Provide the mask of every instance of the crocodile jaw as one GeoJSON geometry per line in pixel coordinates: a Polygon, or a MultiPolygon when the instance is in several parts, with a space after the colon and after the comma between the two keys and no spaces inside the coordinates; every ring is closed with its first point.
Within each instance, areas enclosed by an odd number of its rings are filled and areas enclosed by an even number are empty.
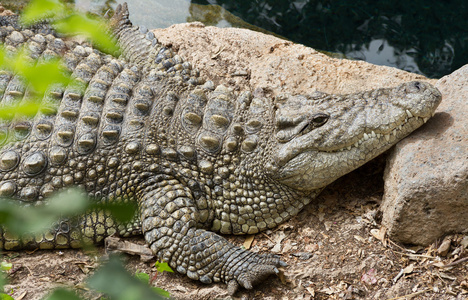
{"type": "Polygon", "coordinates": [[[384,152],[426,122],[434,113],[441,99],[440,93],[430,85],[424,84],[425,91],[423,95],[417,99],[418,103],[406,103],[401,106],[401,100],[397,99],[399,111],[392,119],[398,121],[392,122],[392,126],[371,126],[361,129],[356,135],[343,138],[334,142],[321,137],[317,139],[317,133],[312,132],[309,136],[303,136],[292,141],[280,148],[269,167],[270,173],[274,172],[278,181],[297,190],[308,191],[322,188],[344,175],[357,168],[384,152]]]}

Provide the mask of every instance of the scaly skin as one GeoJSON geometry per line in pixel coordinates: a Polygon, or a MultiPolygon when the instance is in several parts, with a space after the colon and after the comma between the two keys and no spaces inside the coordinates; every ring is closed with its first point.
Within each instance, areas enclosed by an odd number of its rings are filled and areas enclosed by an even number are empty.
{"type": "MultiPolygon", "coordinates": [[[[0,33],[9,50],[14,51],[21,44],[27,43],[33,57],[63,56],[74,77],[84,83],[83,90],[74,86],[54,87],[43,100],[44,107],[57,103],[58,111],[52,115],[40,113],[32,120],[17,119],[1,128],[9,134],[0,153],[0,194],[30,205],[41,203],[53,192],[76,185],[100,201],[137,201],[141,212],[133,224],[118,224],[104,212],[94,211],[73,220],[61,220],[48,232],[40,236],[26,236],[19,239],[2,230],[1,247],[5,249],[31,248],[52,249],[81,246],[81,240],[97,243],[107,236],[117,233],[123,236],[142,232],[148,244],[160,260],[168,262],[176,271],[206,283],[224,281],[232,294],[240,286],[250,288],[264,277],[278,272],[277,266],[285,265],[276,256],[256,254],[232,245],[214,232],[226,234],[253,234],[277,226],[295,215],[328,184],[380,154],[420,126],[433,114],[442,97],[434,87],[422,82],[405,83],[397,87],[347,95],[330,95],[318,93],[301,96],[283,95],[274,99],[246,92],[236,94],[221,85],[214,89],[210,83],[203,85],[197,72],[169,49],[163,48],[147,30],[134,27],[128,19],[128,11],[126,5],[119,6],[110,22],[122,47],[122,57],[117,59],[72,42],[23,30],[20,34],[12,28],[2,27],[0,33]]],[[[27,90],[18,77],[4,71],[0,75],[1,105],[22,99],[27,90]]]]}

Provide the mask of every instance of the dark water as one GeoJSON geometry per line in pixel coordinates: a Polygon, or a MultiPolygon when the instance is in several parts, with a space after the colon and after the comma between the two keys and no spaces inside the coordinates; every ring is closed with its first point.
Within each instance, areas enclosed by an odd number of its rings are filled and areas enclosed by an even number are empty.
{"type": "MultiPolygon", "coordinates": [[[[391,66],[433,78],[439,78],[450,73],[468,63],[468,0],[392,0],[382,1],[360,0],[330,0],[326,1],[308,0],[287,1],[283,0],[127,0],[133,23],[151,28],[166,27],[176,23],[195,21],[200,21],[208,25],[223,27],[244,27],[256,30],[264,29],[282,36],[290,40],[321,50],[342,54],[349,58],[364,60],[374,64],[391,66]]],[[[126,0],[65,0],[75,4],[81,9],[93,11],[100,14],[108,10],[113,10],[118,3],[122,3],[126,0]]],[[[29,0],[3,0],[3,4],[9,4],[19,9],[29,0]]]]}
{"type": "Polygon", "coordinates": [[[226,0],[192,0],[192,3],[219,5],[247,22],[276,33],[296,42],[318,49],[332,52],[341,53],[350,58],[361,59],[375,64],[392,66],[412,72],[420,73],[432,78],[438,78],[450,73],[468,63],[468,0],[404,0],[382,1],[360,0],[331,0],[327,1],[305,0],[290,1],[278,0],[259,0],[255,1],[243,0],[232,1],[226,0]]]}

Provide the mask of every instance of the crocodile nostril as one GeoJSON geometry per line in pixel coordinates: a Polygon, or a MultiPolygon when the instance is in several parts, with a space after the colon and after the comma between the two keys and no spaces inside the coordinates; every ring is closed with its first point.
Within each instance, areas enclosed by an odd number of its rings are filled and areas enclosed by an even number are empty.
{"type": "Polygon", "coordinates": [[[421,83],[419,82],[414,82],[414,86],[418,91],[421,90],[421,83]]]}

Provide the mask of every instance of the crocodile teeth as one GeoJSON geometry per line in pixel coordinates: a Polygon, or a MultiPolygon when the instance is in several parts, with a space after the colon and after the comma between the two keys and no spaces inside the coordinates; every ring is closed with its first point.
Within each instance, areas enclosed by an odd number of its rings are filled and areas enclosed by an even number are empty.
{"type": "Polygon", "coordinates": [[[423,118],[423,122],[426,123],[429,119],[429,117],[425,117],[427,118],[423,118]]]}
{"type": "Polygon", "coordinates": [[[373,130],[371,133],[371,136],[375,138],[376,136],[376,134],[373,130]]]}
{"type": "Polygon", "coordinates": [[[356,147],[360,146],[359,145],[359,142],[357,142],[353,145],[356,147]]]}
{"type": "Polygon", "coordinates": [[[407,113],[408,118],[412,118],[413,116],[413,114],[408,110],[406,110],[406,115],[407,113]]]}
{"type": "Polygon", "coordinates": [[[369,137],[365,132],[363,136],[364,140],[368,140],[369,138],[369,137]]]}
{"type": "Polygon", "coordinates": [[[389,142],[390,138],[390,134],[386,134],[385,137],[386,141],[389,142]]]}
{"type": "Polygon", "coordinates": [[[351,150],[351,148],[353,147],[349,146],[348,145],[347,150],[351,150]]]}

